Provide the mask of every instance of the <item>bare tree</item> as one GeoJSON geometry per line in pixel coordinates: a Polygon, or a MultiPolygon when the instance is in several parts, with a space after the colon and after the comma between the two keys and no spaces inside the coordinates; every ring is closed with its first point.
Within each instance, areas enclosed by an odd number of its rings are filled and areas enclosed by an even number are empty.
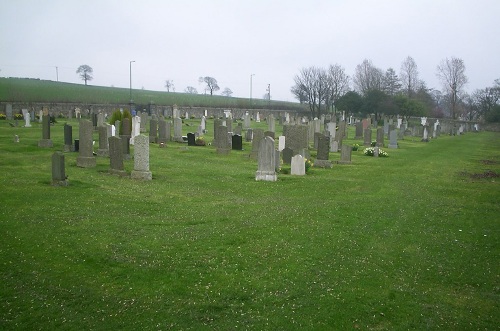
{"type": "Polygon", "coordinates": [[[321,114],[322,104],[323,106],[328,95],[328,87],[327,74],[324,69],[316,67],[302,68],[300,73],[294,77],[295,85],[290,89],[297,99],[301,100],[305,100],[308,104],[312,114],[312,117],[319,117],[321,114]]]}
{"type": "Polygon", "coordinates": [[[369,90],[382,90],[383,74],[382,70],[374,66],[370,60],[365,59],[362,63],[356,66],[355,73],[353,79],[354,86],[356,90],[362,94],[366,94],[369,90]]]}
{"type": "Polygon", "coordinates": [[[173,80],[166,80],[165,83],[165,87],[167,90],[167,92],[171,92],[169,91],[175,92],[175,88],[173,80]]]}
{"type": "Polygon", "coordinates": [[[207,89],[212,97],[213,93],[221,89],[219,87],[216,79],[212,77],[206,76],[204,77],[199,77],[199,82],[201,83],[205,83],[206,85],[206,91],[207,89]]]}
{"type": "Polygon", "coordinates": [[[417,65],[414,59],[410,55],[401,63],[400,75],[401,81],[403,85],[403,88],[406,92],[408,97],[411,98],[418,89],[419,88],[418,69],[417,65]]]}
{"type": "Polygon", "coordinates": [[[336,64],[334,65],[330,65],[326,74],[326,78],[328,86],[328,90],[325,99],[326,109],[328,110],[335,106],[336,106],[338,100],[349,91],[349,83],[350,79],[348,75],[346,75],[345,70],[342,66],[336,64]]]}
{"type": "Polygon", "coordinates": [[[77,70],[76,72],[85,83],[85,85],[87,85],[87,81],[91,81],[93,78],[92,73],[93,75],[93,70],[90,66],[86,65],[80,65],[77,70]]]}
{"type": "Polygon", "coordinates": [[[452,57],[451,59],[445,58],[447,59],[442,60],[441,64],[437,66],[437,76],[441,81],[445,90],[446,90],[449,95],[450,109],[452,118],[456,118],[458,114],[459,95],[462,91],[464,86],[468,83],[468,79],[465,74],[465,65],[462,59],[452,57]]]}
{"type": "Polygon", "coordinates": [[[231,96],[233,93],[231,89],[227,87],[221,92],[221,94],[222,96],[231,97],[231,96]]]}
{"type": "Polygon", "coordinates": [[[185,93],[192,94],[198,94],[198,93],[197,89],[191,86],[188,86],[184,91],[185,93]]]}

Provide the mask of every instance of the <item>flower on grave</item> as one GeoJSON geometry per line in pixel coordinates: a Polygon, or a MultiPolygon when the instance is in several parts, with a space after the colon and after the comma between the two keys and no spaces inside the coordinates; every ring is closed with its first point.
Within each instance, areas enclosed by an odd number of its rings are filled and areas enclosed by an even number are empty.
{"type": "Polygon", "coordinates": [[[23,115],[21,114],[15,114],[14,117],[15,120],[22,120],[23,119],[23,115]]]}
{"type": "Polygon", "coordinates": [[[377,142],[375,140],[371,142],[371,146],[374,147],[375,147],[377,142]]]}
{"type": "MultiPolygon", "coordinates": [[[[374,156],[375,148],[373,147],[367,147],[369,148],[365,148],[364,153],[363,151],[364,155],[369,156],[374,156]]],[[[389,156],[388,153],[380,148],[379,149],[379,157],[387,157],[389,156]]]]}
{"type": "Polygon", "coordinates": [[[1,113],[0,114],[0,120],[5,120],[6,119],[6,115],[1,113]]]}
{"type": "Polygon", "coordinates": [[[353,144],[352,149],[352,151],[358,151],[360,145],[358,144],[353,144]]]}
{"type": "Polygon", "coordinates": [[[305,165],[305,173],[308,173],[309,169],[313,166],[313,163],[311,159],[304,159],[305,165]]]}
{"type": "Polygon", "coordinates": [[[205,140],[203,136],[200,136],[195,139],[195,144],[199,146],[205,146],[206,144],[205,140]]]}

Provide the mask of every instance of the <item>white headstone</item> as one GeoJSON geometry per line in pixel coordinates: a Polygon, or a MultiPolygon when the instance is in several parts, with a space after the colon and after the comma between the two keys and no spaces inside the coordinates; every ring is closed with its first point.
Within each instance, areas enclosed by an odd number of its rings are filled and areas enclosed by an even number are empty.
{"type": "Polygon", "coordinates": [[[298,155],[293,156],[291,160],[291,175],[305,175],[305,159],[302,155],[298,154],[298,155]]]}
{"type": "Polygon", "coordinates": [[[278,150],[281,152],[285,147],[285,136],[279,136],[278,150]]]}

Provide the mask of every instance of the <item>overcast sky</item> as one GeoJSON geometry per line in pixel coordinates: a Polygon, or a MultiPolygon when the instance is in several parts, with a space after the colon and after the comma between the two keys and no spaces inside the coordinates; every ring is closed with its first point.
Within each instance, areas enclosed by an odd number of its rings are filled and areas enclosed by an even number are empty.
{"type": "Polygon", "coordinates": [[[457,57],[464,60],[469,83],[465,88],[469,92],[492,85],[494,80],[500,77],[500,40],[498,36],[498,20],[500,16],[500,0],[267,0],[140,0],[0,0],[0,77],[25,77],[56,80],[56,66],[59,81],[84,84],[75,72],[79,65],[87,64],[95,70],[91,85],[129,87],[129,66],[132,59],[132,88],[165,91],[165,79],[173,80],[177,92],[183,92],[187,86],[193,86],[202,94],[205,87],[197,81],[201,75],[217,78],[221,91],[228,86],[236,97],[250,97],[250,78],[252,73],[252,98],[263,98],[270,83],[272,99],[296,101],[290,91],[294,77],[302,67],[317,66],[326,68],[331,64],[340,64],[351,77],[356,66],[366,59],[384,71],[391,67],[399,74],[402,61],[408,56],[413,57],[418,67],[420,79],[425,81],[428,87],[442,89],[436,75],[436,67],[445,58],[457,57]]]}

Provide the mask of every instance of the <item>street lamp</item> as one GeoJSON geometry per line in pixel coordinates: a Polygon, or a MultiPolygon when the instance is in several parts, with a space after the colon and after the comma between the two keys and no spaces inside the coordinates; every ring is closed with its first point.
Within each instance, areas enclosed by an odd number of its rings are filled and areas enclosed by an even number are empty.
{"type": "Polygon", "coordinates": [[[130,61],[129,65],[130,63],[130,103],[132,103],[133,102],[132,97],[132,81],[131,66],[132,63],[136,61],[130,61]]]}
{"type": "Polygon", "coordinates": [[[251,74],[250,77],[250,101],[252,101],[252,77],[256,74],[251,74]]]}

